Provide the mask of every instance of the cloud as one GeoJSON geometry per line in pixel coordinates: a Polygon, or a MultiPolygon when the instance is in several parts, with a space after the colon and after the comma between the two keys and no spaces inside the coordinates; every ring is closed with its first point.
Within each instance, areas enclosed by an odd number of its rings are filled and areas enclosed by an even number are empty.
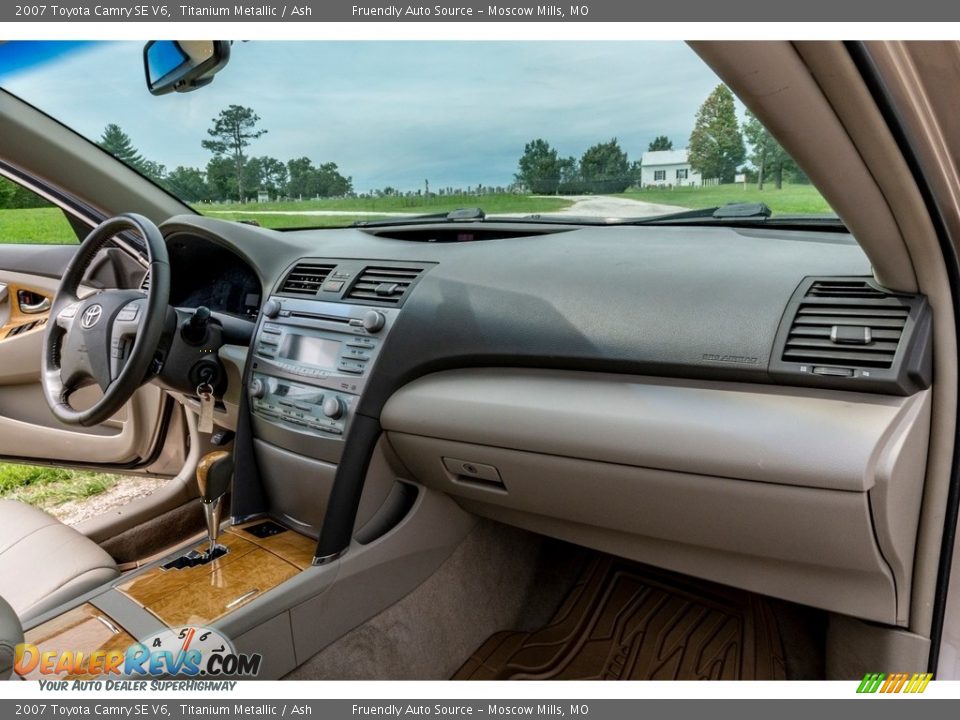
{"type": "Polygon", "coordinates": [[[144,89],[140,43],[93,43],[0,78],[4,87],[94,140],[109,122],[120,124],[144,155],[171,168],[180,165],[204,166],[210,155],[199,146],[213,117],[231,102],[254,108],[268,132],[249,149],[252,155],[269,155],[285,160],[306,155],[316,162],[335,161],[360,191],[386,186],[417,188],[428,178],[432,187],[510,184],[525,142],[541,136],[565,155],[579,156],[589,146],[616,136],[632,159],[637,159],[655,135],[667,134],[678,148],[686,144],[697,108],[719,80],[684,43],[648,42],[235,42],[231,61],[211,85],[196,92],[153,97],[144,89]]]}

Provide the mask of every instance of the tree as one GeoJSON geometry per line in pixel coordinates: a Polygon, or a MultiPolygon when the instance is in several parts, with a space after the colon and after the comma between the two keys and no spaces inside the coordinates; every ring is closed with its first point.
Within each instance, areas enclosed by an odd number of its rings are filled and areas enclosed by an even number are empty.
{"type": "Polygon", "coordinates": [[[518,171],[515,175],[517,182],[522,183],[531,193],[542,194],[556,194],[561,180],[561,162],[556,151],[544,139],[535,139],[526,144],[522,155],[518,162],[518,171]]]}
{"type": "Polygon", "coordinates": [[[288,178],[286,188],[286,194],[291,198],[315,197],[317,193],[315,170],[310,159],[305,157],[291,159],[287,164],[288,178]]]}
{"type": "Polygon", "coordinates": [[[142,171],[142,166],[144,162],[144,158],[135,148],[130,137],[117,124],[111,123],[106,126],[98,144],[102,148],[121,161],[138,171],[142,171]]]}
{"type": "Polygon", "coordinates": [[[659,135],[648,145],[648,151],[665,151],[673,149],[673,143],[666,135],[659,135]]]}
{"type": "Polygon", "coordinates": [[[263,189],[275,197],[282,195],[285,190],[288,176],[287,167],[282,161],[272,157],[265,156],[256,159],[260,167],[261,183],[261,189],[263,189]]]}
{"type": "Polygon", "coordinates": [[[201,146],[212,152],[215,158],[228,157],[232,160],[238,196],[242,203],[245,199],[244,173],[246,160],[244,151],[252,141],[266,134],[267,130],[256,127],[261,118],[250,108],[233,104],[221,111],[217,117],[213,119],[213,125],[207,132],[211,139],[201,141],[201,146]]]}
{"type": "Polygon", "coordinates": [[[698,171],[705,179],[716,178],[725,183],[732,182],[738,165],[745,159],[746,153],[742,135],[738,126],[733,93],[723,84],[717,86],[704,102],[696,114],[695,126],[689,140],[689,159],[692,167],[698,171]]]}
{"type": "Polygon", "coordinates": [[[197,202],[211,199],[209,189],[203,172],[197,168],[178,166],[162,179],[162,185],[175,195],[188,202],[197,202]]]}
{"type": "Polygon", "coordinates": [[[588,190],[600,193],[623,192],[632,182],[630,163],[626,153],[621,149],[616,137],[607,142],[594,145],[585,152],[580,161],[580,175],[588,190]]]}
{"type": "Polygon", "coordinates": [[[338,197],[347,195],[352,192],[352,178],[343,176],[339,171],[337,164],[333,162],[320,164],[316,171],[317,194],[323,197],[338,197]]]}
{"type": "Polygon", "coordinates": [[[240,197],[238,189],[237,179],[233,162],[230,158],[221,156],[212,158],[206,166],[206,176],[208,191],[212,200],[239,201],[240,197]]]}
{"type": "Polygon", "coordinates": [[[777,141],[752,113],[748,109],[744,129],[744,134],[751,147],[750,161],[756,169],[758,190],[763,190],[765,181],[769,175],[773,175],[776,189],[781,189],[785,170],[794,168],[794,163],[792,159],[777,141]]]}
{"type": "Polygon", "coordinates": [[[8,208],[13,207],[11,201],[13,198],[16,191],[16,186],[6,178],[0,177],[0,208],[8,208]]]}

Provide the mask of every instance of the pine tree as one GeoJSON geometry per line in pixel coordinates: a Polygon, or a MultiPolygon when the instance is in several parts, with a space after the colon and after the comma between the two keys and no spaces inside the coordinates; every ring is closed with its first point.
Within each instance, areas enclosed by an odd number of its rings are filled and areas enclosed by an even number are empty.
{"type": "Polygon", "coordinates": [[[692,167],[698,171],[705,179],[718,178],[721,182],[728,183],[733,181],[737,168],[745,159],[746,153],[742,134],[738,126],[733,94],[726,86],[721,84],[708,96],[697,112],[694,129],[690,137],[689,146],[689,159],[692,167]]]}
{"type": "Polygon", "coordinates": [[[648,145],[648,151],[667,151],[673,149],[673,143],[666,135],[659,135],[648,145]]]}
{"type": "Polygon", "coordinates": [[[244,151],[252,141],[267,133],[267,129],[256,127],[261,118],[250,108],[232,104],[213,119],[213,126],[208,129],[208,134],[212,139],[201,141],[202,147],[212,152],[215,158],[227,157],[232,161],[237,185],[237,192],[240,202],[245,202],[247,191],[244,181],[244,172],[247,159],[244,151]]]}
{"type": "Polygon", "coordinates": [[[98,141],[98,145],[119,160],[138,171],[143,171],[144,159],[135,148],[130,137],[116,124],[111,123],[106,126],[100,140],[98,141]]]}

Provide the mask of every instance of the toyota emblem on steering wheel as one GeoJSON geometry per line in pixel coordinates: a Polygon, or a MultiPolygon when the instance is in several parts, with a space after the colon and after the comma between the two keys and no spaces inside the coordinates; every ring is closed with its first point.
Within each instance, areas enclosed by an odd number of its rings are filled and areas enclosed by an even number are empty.
{"type": "Polygon", "coordinates": [[[102,314],[102,306],[99,304],[94,304],[87,308],[82,315],[81,320],[81,327],[86,330],[91,328],[98,323],[102,314]]]}

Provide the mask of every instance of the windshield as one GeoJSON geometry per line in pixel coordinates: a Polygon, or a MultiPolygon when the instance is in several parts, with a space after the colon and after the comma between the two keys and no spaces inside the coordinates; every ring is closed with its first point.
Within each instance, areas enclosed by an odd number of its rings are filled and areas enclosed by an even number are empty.
{"type": "Polygon", "coordinates": [[[776,217],[832,215],[831,208],[787,154],[686,44],[662,42],[234,42],[229,63],[209,85],[193,92],[151,96],[143,82],[142,43],[15,42],[0,44],[0,85],[98,144],[203,214],[280,228],[333,226],[479,207],[489,216],[563,218],[634,219],[739,203],[765,203],[776,217]]]}

